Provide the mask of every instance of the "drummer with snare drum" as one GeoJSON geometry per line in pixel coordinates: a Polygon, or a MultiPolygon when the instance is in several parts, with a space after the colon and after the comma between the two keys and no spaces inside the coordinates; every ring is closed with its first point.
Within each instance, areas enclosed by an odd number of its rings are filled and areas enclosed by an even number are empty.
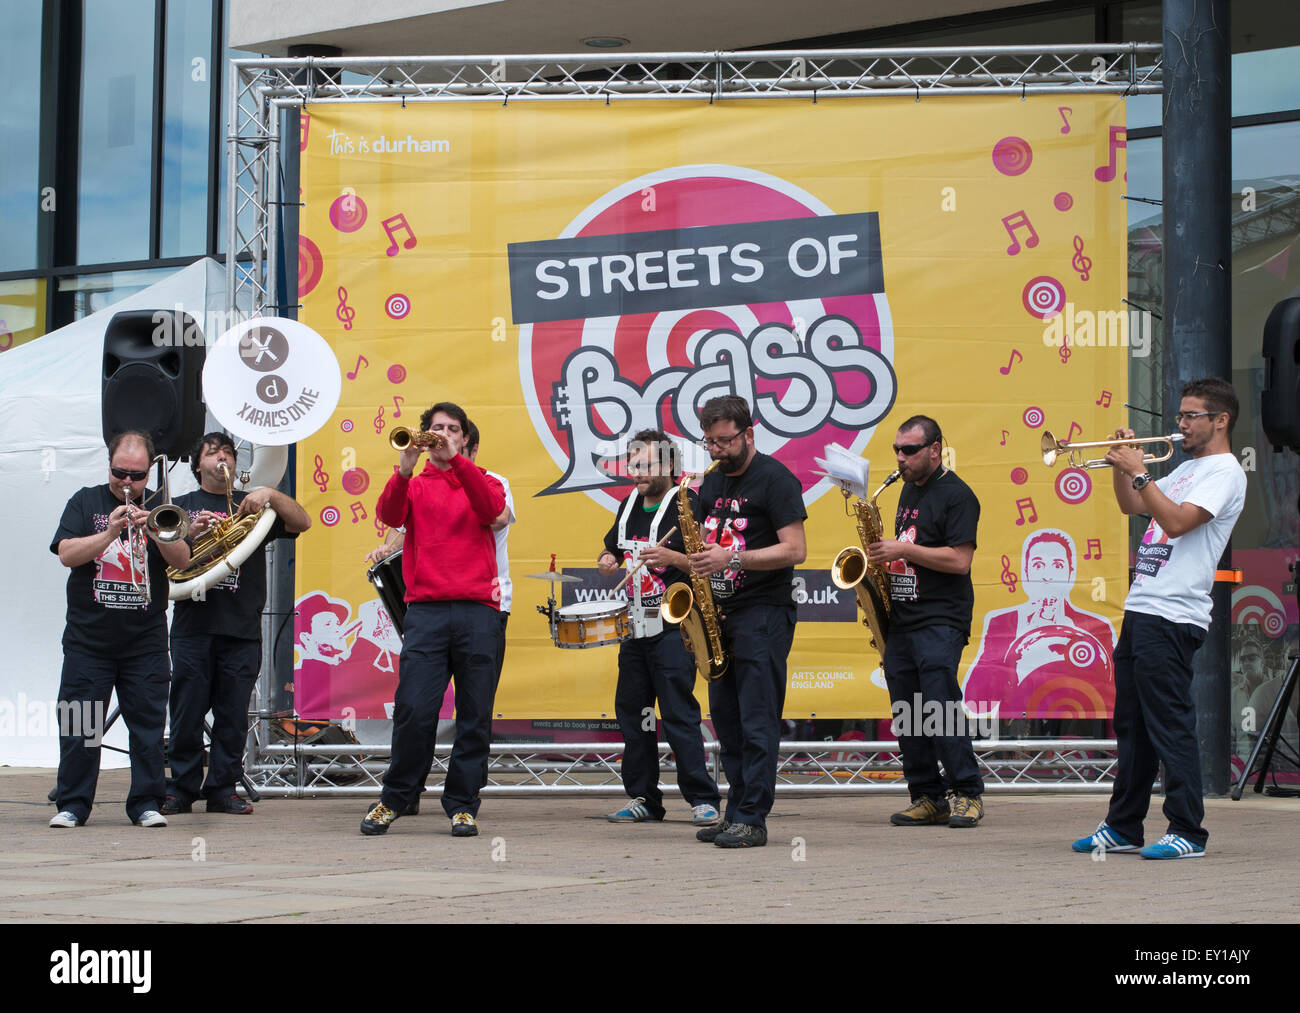
{"type": "MultiPolygon", "coordinates": [[[[620,645],[615,708],[625,746],[621,770],[630,802],[607,817],[612,822],[638,822],[664,819],[665,812],[659,784],[658,739],[655,706],[657,700],[666,737],[675,757],[678,784],[698,826],[712,825],[719,817],[720,789],[707,772],[701,735],[699,706],[693,692],[697,668],[677,629],[664,626],[659,610],[664,591],[674,582],[688,580],[681,533],[674,530],[678,517],[675,490],[681,467],[680,449],[662,430],[642,430],[628,442],[627,471],[637,490],[627,497],[605,539],[605,548],[596,562],[601,576],[612,576],[625,564],[630,571],[644,562],[626,585],[632,636],[620,645]],[[663,545],[657,544],[670,532],[674,532],[663,545]]],[[[695,493],[688,490],[693,516],[695,493]]]]}

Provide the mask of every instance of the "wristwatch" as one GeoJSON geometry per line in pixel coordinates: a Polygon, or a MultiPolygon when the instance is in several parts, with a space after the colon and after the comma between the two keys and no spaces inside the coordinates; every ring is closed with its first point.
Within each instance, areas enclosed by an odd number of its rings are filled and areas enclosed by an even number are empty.
{"type": "Polygon", "coordinates": [[[732,555],[728,563],[728,569],[735,571],[740,571],[742,568],[741,564],[740,551],[735,551],[732,555]]]}
{"type": "Polygon", "coordinates": [[[1133,488],[1136,492],[1141,490],[1152,481],[1152,477],[1149,472],[1136,476],[1133,480],[1133,488]]]}

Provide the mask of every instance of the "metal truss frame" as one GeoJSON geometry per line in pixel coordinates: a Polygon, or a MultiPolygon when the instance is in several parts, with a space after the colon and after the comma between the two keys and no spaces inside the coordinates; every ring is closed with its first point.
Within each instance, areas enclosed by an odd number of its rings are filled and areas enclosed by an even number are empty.
{"type": "MultiPolygon", "coordinates": [[[[280,292],[275,268],[282,197],[281,158],[298,150],[282,152],[281,112],[322,103],[583,100],[670,100],[801,99],[812,103],[841,96],[922,100],[933,96],[1002,95],[1015,100],[1038,94],[1159,94],[1162,89],[1160,44],[902,48],[896,49],[428,57],[363,57],[231,60],[228,75],[226,245],[226,304],[230,313],[277,313],[296,303],[280,292]]],[[[375,794],[383,768],[369,758],[387,756],[387,747],[284,746],[268,744],[264,718],[249,735],[248,771],[266,795],[375,794]]],[[[1015,743],[977,743],[977,755],[991,790],[1103,790],[1113,770],[1113,740],[1024,741],[1015,743]],[[1103,763],[1086,754],[1109,751],[1103,763]]],[[[614,760],[622,748],[613,744],[549,747],[494,745],[488,794],[574,793],[622,794],[614,760]]],[[[779,791],[901,791],[896,743],[828,744],[783,743],[779,776],[779,791]],[[862,759],[844,762],[846,748],[862,759]]],[[[259,715],[269,714],[271,672],[266,668],[258,685],[259,715]]],[[[445,770],[448,755],[437,754],[434,770],[445,770]]]]}

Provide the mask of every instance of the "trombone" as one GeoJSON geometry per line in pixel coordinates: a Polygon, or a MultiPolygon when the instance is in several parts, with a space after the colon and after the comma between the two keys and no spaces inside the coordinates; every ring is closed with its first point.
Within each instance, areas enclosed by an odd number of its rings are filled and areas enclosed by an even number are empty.
{"type": "MultiPolygon", "coordinates": [[[[179,541],[187,535],[189,524],[189,513],[171,502],[165,454],[160,454],[148,463],[151,469],[154,464],[161,462],[162,490],[165,502],[150,511],[143,525],[145,531],[159,543],[168,544],[179,541]]],[[[133,526],[130,519],[132,504],[128,487],[125,500],[128,509],[126,531],[132,589],[142,595],[147,605],[151,604],[151,595],[149,586],[147,549],[142,584],[136,581],[133,526]]],[[[138,509],[143,509],[151,496],[142,499],[138,509]]]]}
{"type": "Polygon", "coordinates": [[[1168,436],[1069,443],[1059,440],[1049,431],[1044,431],[1041,441],[1041,451],[1044,464],[1049,467],[1053,467],[1060,455],[1067,455],[1070,465],[1075,468],[1094,469],[1112,466],[1103,458],[1084,460],[1083,449],[1097,447],[1136,446],[1147,444],[1164,444],[1167,449],[1163,455],[1145,454],[1142,463],[1158,463],[1171,459],[1174,441],[1182,442],[1184,435],[1177,432],[1168,436]]]}

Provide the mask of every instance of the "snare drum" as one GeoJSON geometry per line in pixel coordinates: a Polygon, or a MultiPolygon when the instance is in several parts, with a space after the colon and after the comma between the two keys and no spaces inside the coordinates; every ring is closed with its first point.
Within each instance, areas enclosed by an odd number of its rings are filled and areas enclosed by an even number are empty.
{"type": "Polygon", "coordinates": [[[584,649],[612,645],[629,639],[632,634],[628,605],[622,601],[592,601],[578,603],[558,609],[553,626],[553,638],[556,646],[565,649],[584,649]]]}
{"type": "Polygon", "coordinates": [[[389,615],[400,637],[404,633],[404,620],[406,612],[405,594],[406,587],[402,571],[402,558],[403,550],[399,548],[388,556],[373,565],[367,572],[367,577],[375,587],[381,603],[389,615]]]}

